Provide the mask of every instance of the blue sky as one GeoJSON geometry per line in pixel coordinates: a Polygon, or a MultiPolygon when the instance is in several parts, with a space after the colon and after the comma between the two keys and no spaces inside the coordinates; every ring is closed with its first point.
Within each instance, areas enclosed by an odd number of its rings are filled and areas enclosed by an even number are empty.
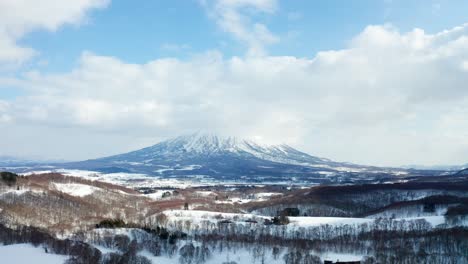
{"type": "MultiPolygon", "coordinates": [[[[192,54],[214,49],[222,51],[224,56],[242,56],[245,52],[245,47],[228,34],[219,29],[197,0],[155,1],[140,1],[137,6],[133,1],[116,0],[104,9],[90,11],[83,25],[65,25],[55,32],[40,30],[27,35],[18,42],[33,47],[42,55],[36,59],[48,61],[40,68],[46,71],[69,71],[73,66],[84,49],[102,55],[114,56],[132,63],[143,63],[161,57],[171,57],[186,58],[192,54]]],[[[371,0],[345,1],[338,0],[318,1],[295,0],[279,2],[278,10],[273,14],[255,14],[255,18],[268,26],[270,30],[281,37],[281,41],[268,48],[269,54],[286,56],[313,57],[317,51],[344,48],[352,38],[368,25],[377,25],[389,23],[403,31],[408,31],[416,27],[422,28],[429,33],[438,32],[466,22],[466,12],[468,8],[468,1],[429,1],[415,0],[411,1],[371,0]]]]}
{"type": "Polygon", "coordinates": [[[114,154],[147,146],[170,137],[201,130],[253,139],[267,143],[286,143],[312,154],[340,161],[391,166],[410,164],[459,164],[468,162],[468,91],[466,87],[468,76],[468,2],[460,0],[358,0],[354,1],[262,0],[200,0],[144,1],[105,0],[43,1],[24,0],[20,1],[0,1],[0,132],[0,136],[9,140],[0,142],[0,155],[76,160],[114,154]]]}

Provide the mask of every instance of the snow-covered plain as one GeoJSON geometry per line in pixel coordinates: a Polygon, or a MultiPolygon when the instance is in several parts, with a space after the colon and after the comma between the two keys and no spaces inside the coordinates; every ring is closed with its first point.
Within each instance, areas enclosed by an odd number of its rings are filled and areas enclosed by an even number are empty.
{"type": "Polygon", "coordinates": [[[0,263],[11,264],[63,264],[68,257],[63,255],[59,255],[46,253],[44,249],[40,247],[35,247],[29,244],[16,244],[12,245],[0,245],[0,263]]]}
{"type": "Polygon", "coordinates": [[[135,188],[143,187],[160,188],[178,188],[182,189],[190,187],[194,187],[211,185],[215,185],[215,183],[205,182],[198,180],[193,180],[189,179],[183,180],[167,178],[163,178],[156,176],[150,176],[145,174],[129,173],[103,173],[95,171],[60,169],[54,170],[46,170],[32,171],[21,174],[25,176],[30,176],[35,174],[50,173],[60,173],[67,176],[72,176],[84,178],[84,179],[100,181],[135,188]]]}
{"type": "MultiPolygon", "coordinates": [[[[182,179],[176,178],[169,178],[158,175],[151,175],[136,173],[125,173],[121,172],[117,173],[103,173],[95,171],[64,169],[52,169],[48,170],[38,170],[21,173],[19,174],[26,176],[30,176],[35,174],[52,173],[60,173],[67,176],[79,177],[90,180],[95,180],[119,185],[123,185],[130,188],[172,188],[183,189],[193,187],[197,187],[216,186],[221,184],[224,186],[230,186],[247,185],[260,187],[268,185],[274,185],[283,184],[288,185],[295,184],[298,186],[302,186],[303,182],[298,182],[292,183],[288,180],[271,182],[265,181],[260,184],[250,182],[247,178],[240,177],[240,179],[234,180],[217,180],[205,175],[191,175],[182,179]]],[[[307,183],[307,186],[311,186],[313,183],[307,183]]]]}

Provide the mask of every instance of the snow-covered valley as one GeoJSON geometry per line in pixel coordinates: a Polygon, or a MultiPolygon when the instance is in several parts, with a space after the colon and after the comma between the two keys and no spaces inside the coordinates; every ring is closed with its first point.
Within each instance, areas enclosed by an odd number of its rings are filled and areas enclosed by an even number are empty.
{"type": "MultiPolygon", "coordinates": [[[[47,258],[58,256],[61,262],[64,257],[78,260],[85,256],[93,263],[265,263],[321,263],[325,260],[360,261],[366,263],[386,263],[400,245],[399,236],[407,237],[407,242],[433,256],[435,263],[446,261],[445,250],[454,250],[457,257],[454,263],[463,263],[468,242],[458,237],[468,235],[468,218],[463,210],[468,198],[468,180],[441,181],[421,180],[379,184],[309,185],[231,183],[190,181],[153,177],[142,174],[118,173],[62,169],[30,172],[22,175],[9,174],[0,185],[0,238],[12,237],[6,243],[38,243],[47,258]],[[452,244],[442,243],[440,237],[448,237],[452,244]],[[75,255],[75,247],[86,252],[75,255]],[[34,228],[48,231],[44,234],[34,228]],[[387,246],[380,248],[384,240],[387,246]],[[36,234],[34,239],[29,233],[36,234]]],[[[404,256],[402,261],[416,261],[429,259],[414,252],[404,256]]],[[[32,255],[41,253],[34,246],[32,255]]]]}

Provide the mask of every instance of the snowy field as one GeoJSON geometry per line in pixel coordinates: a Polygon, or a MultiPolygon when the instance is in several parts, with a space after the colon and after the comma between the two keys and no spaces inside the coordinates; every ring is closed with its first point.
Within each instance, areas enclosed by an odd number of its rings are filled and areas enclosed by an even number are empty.
{"type": "MultiPolygon", "coordinates": [[[[242,223],[248,220],[254,219],[261,222],[264,219],[269,219],[272,217],[250,214],[224,213],[208,211],[188,210],[168,210],[163,212],[164,214],[168,216],[169,220],[174,222],[191,220],[193,224],[199,224],[203,221],[209,221],[215,223],[223,219],[232,221],[238,223],[242,223]]],[[[327,225],[325,224],[334,225],[354,224],[371,223],[375,220],[372,219],[360,218],[327,217],[289,217],[290,221],[289,226],[307,227],[312,226],[327,225]]]]}
{"type": "MultiPolygon", "coordinates": [[[[275,260],[269,251],[268,254],[265,254],[265,258],[263,261],[259,258],[254,258],[252,253],[247,250],[243,249],[236,250],[227,250],[220,252],[212,252],[211,256],[204,264],[214,264],[229,263],[233,261],[239,264],[250,263],[257,263],[280,264],[284,264],[284,260],[280,257],[275,260]]],[[[153,263],[176,264],[180,264],[179,257],[171,258],[164,256],[154,256],[148,252],[144,251],[139,254],[149,258],[153,263]]]]}
{"type": "Polygon", "coordinates": [[[29,244],[15,244],[13,245],[0,245],[0,263],[11,264],[63,264],[68,257],[63,255],[58,255],[45,253],[44,249],[40,247],[35,247],[29,244]]]}
{"type": "MultiPolygon", "coordinates": [[[[224,247],[221,251],[220,247],[215,249],[210,248],[210,255],[204,264],[212,264],[229,263],[233,261],[239,264],[247,263],[258,264],[264,263],[275,264],[284,264],[284,257],[289,251],[287,247],[279,247],[279,251],[275,258],[271,248],[263,247],[237,247],[233,247],[224,247]]],[[[323,260],[328,260],[337,261],[341,260],[352,261],[360,261],[365,257],[361,254],[329,251],[325,252],[308,251],[307,253],[318,256],[323,260]]],[[[139,251],[138,255],[144,256],[154,263],[177,264],[182,263],[179,255],[177,255],[170,257],[166,255],[155,256],[146,250],[139,251]]],[[[109,253],[123,253],[116,249],[113,249],[94,244],[92,244],[104,254],[109,253]]],[[[192,240],[181,241],[178,247],[179,249],[185,245],[191,243],[196,246],[200,246],[202,244],[192,240]]],[[[119,235],[125,234],[130,237],[133,237],[130,230],[117,231],[119,235]]]]}
{"type": "Polygon", "coordinates": [[[195,187],[211,185],[215,185],[214,183],[204,182],[201,180],[189,180],[191,179],[183,180],[162,178],[158,176],[150,176],[145,174],[127,173],[102,173],[94,171],[59,169],[54,170],[49,170],[33,171],[21,174],[25,176],[29,176],[34,174],[51,173],[60,173],[67,176],[71,176],[80,177],[85,179],[106,182],[119,185],[123,185],[132,188],[146,187],[159,188],[177,188],[184,189],[190,187],[195,187]]]}
{"type": "Polygon", "coordinates": [[[173,190],[166,189],[162,189],[160,190],[156,190],[154,193],[144,194],[144,196],[148,197],[154,200],[162,200],[165,193],[169,193],[171,195],[173,194],[173,190]]]}
{"type": "MultiPolygon", "coordinates": [[[[137,173],[103,173],[95,171],[64,169],[52,169],[48,170],[44,170],[30,171],[20,175],[29,176],[33,174],[52,173],[60,173],[64,175],[79,177],[90,180],[96,180],[109,183],[126,186],[132,188],[139,188],[143,187],[154,188],[174,188],[183,189],[192,187],[215,186],[222,184],[224,186],[229,186],[248,185],[261,187],[268,185],[291,185],[291,181],[283,181],[271,182],[265,181],[260,184],[254,184],[248,181],[244,181],[240,179],[236,180],[217,180],[205,175],[193,175],[187,176],[182,179],[176,178],[170,178],[164,177],[158,174],[154,175],[141,174],[137,173]]],[[[302,186],[303,182],[297,182],[293,185],[302,186]]],[[[310,183],[306,183],[309,187],[316,184],[310,183]]]]}
{"type": "Polygon", "coordinates": [[[88,185],[83,184],[71,183],[53,183],[53,187],[57,190],[61,192],[66,193],[73,196],[83,197],[89,195],[90,195],[96,191],[101,190],[100,188],[88,185]]]}
{"type": "MultiPolygon", "coordinates": [[[[169,218],[169,222],[174,223],[182,221],[189,221],[193,224],[200,225],[207,221],[212,223],[216,223],[221,220],[228,220],[238,224],[245,224],[247,220],[255,220],[261,223],[265,219],[269,219],[272,217],[251,214],[229,213],[195,210],[169,210],[162,212],[169,218]]],[[[287,225],[288,229],[293,229],[301,227],[311,227],[325,225],[335,226],[350,225],[372,224],[375,219],[365,218],[328,217],[289,217],[290,223],[287,225]]],[[[424,217],[398,218],[393,220],[399,221],[403,220],[407,221],[414,220],[423,219],[429,222],[433,228],[445,223],[445,219],[444,216],[426,216],[424,217]]]]}
{"type": "MultiPolygon", "coordinates": [[[[212,264],[229,263],[233,261],[239,264],[247,263],[258,264],[264,263],[275,264],[284,264],[284,257],[288,252],[288,248],[284,247],[279,247],[279,251],[275,258],[272,253],[272,249],[264,247],[254,247],[226,247],[221,250],[220,248],[214,249],[210,247],[210,253],[208,258],[204,264],[212,264]],[[259,249],[261,251],[255,251],[259,249]]],[[[349,253],[340,253],[331,251],[321,252],[309,251],[308,253],[318,256],[323,260],[329,260],[336,261],[340,260],[353,261],[360,261],[365,257],[361,254],[349,253]]],[[[177,264],[181,263],[180,255],[177,255],[170,257],[166,255],[155,256],[146,250],[142,250],[137,254],[147,258],[154,263],[177,264]]],[[[102,254],[111,253],[122,253],[118,249],[105,247],[105,246],[93,244],[93,246],[100,250],[102,254]]],[[[124,234],[134,239],[131,230],[124,229],[115,231],[120,235],[124,234]]],[[[192,240],[182,241],[178,246],[179,249],[188,243],[191,243],[196,246],[202,245],[192,240]]],[[[109,229],[109,232],[114,231],[109,229]]]]}

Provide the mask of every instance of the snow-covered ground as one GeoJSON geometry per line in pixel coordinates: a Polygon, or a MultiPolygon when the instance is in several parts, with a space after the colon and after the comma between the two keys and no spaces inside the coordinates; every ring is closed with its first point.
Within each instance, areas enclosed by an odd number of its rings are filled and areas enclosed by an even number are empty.
{"type": "MultiPolygon", "coordinates": [[[[283,264],[284,262],[283,258],[281,257],[274,259],[271,252],[266,252],[265,257],[263,263],[260,257],[254,258],[253,253],[245,249],[238,249],[236,250],[228,250],[212,252],[211,256],[207,260],[204,264],[214,264],[229,263],[234,262],[239,264],[250,263],[254,264],[259,263],[279,264],[283,264]]],[[[172,258],[165,256],[154,256],[150,253],[146,251],[142,251],[140,254],[150,259],[153,263],[176,264],[180,264],[179,256],[172,258]]]]}
{"type": "MultiPolygon", "coordinates": [[[[290,180],[270,182],[266,180],[261,183],[263,184],[254,184],[246,178],[240,176],[240,179],[232,180],[217,180],[205,175],[192,175],[182,178],[168,178],[158,174],[162,171],[154,172],[159,175],[151,175],[136,173],[103,173],[95,171],[63,169],[55,169],[51,168],[50,170],[38,170],[21,173],[21,175],[28,176],[35,174],[50,173],[60,173],[69,176],[81,177],[90,180],[96,180],[109,183],[126,186],[130,188],[141,188],[145,187],[150,188],[172,188],[183,189],[192,187],[215,186],[222,184],[224,186],[230,186],[247,185],[260,187],[268,185],[278,185],[278,184],[302,186],[305,184],[310,187],[313,183],[307,183],[300,181],[291,183],[290,180]]],[[[160,170],[173,170],[163,168],[160,170]]],[[[189,169],[186,166],[184,170],[189,169]]]]}
{"type": "Polygon", "coordinates": [[[0,189],[0,196],[3,195],[10,194],[21,195],[31,190],[29,189],[23,189],[19,190],[12,188],[7,188],[3,189],[0,189]]]}
{"type": "Polygon", "coordinates": [[[115,249],[113,249],[99,245],[95,244],[90,244],[94,247],[99,250],[102,254],[113,253],[120,253],[119,250],[115,249]]]}
{"type": "Polygon", "coordinates": [[[268,199],[272,197],[282,196],[283,195],[282,193],[268,192],[262,192],[258,193],[255,193],[254,196],[256,199],[268,199]]]}
{"type": "Polygon", "coordinates": [[[366,223],[372,223],[374,219],[358,218],[354,218],[334,217],[289,217],[290,221],[290,225],[300,227],[305,227],[325,225],[358,225],[366,223]]]}
{"type": "Polygon", "coordinates": [[[40,247],[35,247],[29,244],[16,244],[12,245],[0,245],[0,263],[11,264],[63,264],[68,257],[63,255],[59,255],[46,253],[44,249],[40,247]]]}
{"type": "Polygon", "coordinates": [[[435,227],[437,226],[445,223],[445,217],[443,216],[425,216],[423,217],[414,217],[395,219],[398,220],[403,220],[403,219],[407,221],[422,219],[426,220],[428,222],[433,226],[431,227],[435,227]]]}
{"type": "Polygon", "coordinates": [[[253,202],[257,202],[266,201],[272,198],[273,197],[277,197],[282,195],[282,193],[265,192],[261,192],[259,193],[258,193],[247,195],[243,197],[230,197],[229,199],[223,200],[219,200],[215,201],[215,203],[220,204],[236,204],[234,203],[243,204],[253,202]]]}
{"type": "MultiPolygon", "coordinates": [[[[223,249],[217,248],[209,248],[210,254],[205,263],[206,264],[214,264],[235,262],[239,264],[244,263],[260,264],[261,263],[277,264],[284,263],[284,256],[291,250],[286,247],[280,247],[279,251],[275,258],[271,248],[265,247],[241,247],[224,247],[223,249]]],[[[354,253],[336,252],[329,251],[327,252],[320,252],[310,251],[307,253],[318,256],[324,260],[331,260],[335,261],[339,260],[346,261],[358,261],[363,259],[363,255],[354,253]]],[[[138,252],[138,255],[144,256],[154,263],[177,264],[182,263],[179,254],[170,257],[164,254],[159,256],[155,256],[151,253],[145,250],[138,252]]],[[[132,239],[138,239],[136,233],[132,232],[139,232],[139,231],[128,229],[109,229],[101,232],[101,236],[107,236],[103,233],[110,232],[106,235],[109,235],[113,233],[121,235],[126,235],[132,239]]],[[[114,252],[123,253],[115,248],[110,248],[100,245],[92,244],[104,254],[114,252]]],[[[201,246],[202,243],[193,240],[181,240],[177,245],[179,249],[189,243],[193,244],[195,246],[201,246]]]]}
{"type": "Polygon", "coordinates": [[[425,212],[422,204],[420,205],[416,205],[405,207],[392,209],[388,209],[382,212],[381,212],[367,216],[367,218],[404,218],[416,217],[431,216],[444,216],[450,206],[448,205],[439,205],[435,206],[435,210],[432,212],[425,212]]]}
{"type": "Polygon", "coordinates": [[[36,188],[30,188],[20,187],[22,188],[18,190],[15,188],[0,188],[0,197],[6,195],[13,195],[20,196],[24,194],[29,192],[36,193],[42,193],[43,191],[43,190],[36,188]]]}
{"type": "Polygon", "coordinates": [[[211,191],[197,191],[194,193],[198,196],[203,197],[216,196],[216,193],[211,191]]]}
{"type": "MultiPolygon", "coordinates": [[[[206,221],[216,223],[221,220],[229,220],[236,223],[245,223],[246,220],[256,220],[260,222],[265,219],[269,219],[272,217],[249,214],[225,213],[207,211],[189,210],[170,210],[162,212],[168,216],[170,222],[186,221],[190,221],[194,224],[201,224],[201,222],[206,221]]],[[[364,218],[354,218],[332,217],[289,217],[290,221],[288,227],[292,228],[299,227],[305,227],[325,225],[357,225],[365,223],[371,223],[375,220],[364,218]]],[[[433,221],[436,222],[441,221],[438,219],[433,221]]]]}
{"type": "MultiPolygon", "coordinates": [[[[168,210],[163,212],[167,217],[168,215],[169,223],[174,223],[181,221],[189,221],[195,225],[199,225],[203,222],[217,223],[221,220],[228,220],[238,224],[245,224],[247,220],[255,220],[260,223],[265,219],[269,219],[272,217],[251,214],[231,213],[226,213],[206,211],[196,210],[168,210]]],[[[372,224],[375,219],[365,218],[328,217],[289,217],[290,223],[287,225],[288,229],[294,230],[301,227],[311,227],[325,225],[336,226],[351,225],[372,224]]],[[[436,227],[439,225],[446,223],[444,216],[425,216],[421,217],[401,218],[393,219],[396,221],[403,221],[401,220],[409,221],[423,219],[430,223],[432,227],[436,227]]],[[[463,225],[467,225],[468,223],[460,223],[463,225]]]]}
{"type": "Polygon", "coordinates": [[[71,183],[52,183],[53,187],[54,188],[59,191],[74,196],[83,197],[89,195],[90,195],[96,191],[101,190],[100,188],[88,185],[83,184],[71,183]]]}
{"type": "Polygon", "coordinates": [[[173,190],[163,189],[160,190],[156,190],[156,191],[152,193],[146,194],[144,196],[148,197],[154,200],[159,200],[163,199],[163,194],[168,193],[170,193],[172,196],[173,190]]]}
{"type": "Polygon", "coordinates": [[[226,200],[221,200],[215,201],[215,203],[220,204],[236,204],[234,203],[243,204],[248,203],[256,201],[262,201],[265,199],[255,199],[243,198],[237,197],[233,197],[226,200]]]}
{"type": "Polygon", "coordinates": [[[206,211],[198,210],[168,210],[163,212],[169,219],[169,221],[176,222],[182,220],[184,221],[189,220],[193,222],[191,223],[198,224],[204,221],[208,221],[216,223],[218,221],[222,219],[233,220],[241,222],[250,219],[264,219],[267,217],[253,215],[253,214],[224,213],[218,212],[206,211]]]}
{"type": "Polygon", "coordinates": [[[325,252],[321,254],[321,257],[325,260],[329,260],[334,262],[343,261],[361,261],[363,258],[363,256],[361,255],[352,254],[348,253],[343,253],[329,252],[325,252]]]}
{"type": "MultiPolygon", "coordinates": [[[[324,225],[358,225],[366,223],[373,223],[375,219],[365,218],[354,218],[332,217],[289,217],[291,224],[300,227],[304,227],[324,225]]],[[[446,223],[444,216],[423,216],[420,217],[396,218],[392,220],[399,221],[407,221],[420,220],[422,219],[427,221],[433,227],[446,223]]],[[[461,223],[462,225],[466,225],[466,223],[461,223]]]]}
{"type": "Polygon", "coordinates": [[[210,183],[197,180],[189,180],[191,179],[184,180],[163,178],[156,176],[150,176],[145,174],[129,173],[102,173],[95,171],[79,170],[58,169],[54,170],[49,170],[33,171],[21,174],[25,176],[29,176],[34,174],[51,173],[55,172],[63,174],[63,175],[79,177],[90,180],[95,180],[119,185],[123,185],[132,188],[146,187],[153,188],[179,188],[184,189],[184,188],[201,186],[214,185],[214,183],[210,183]]]}

